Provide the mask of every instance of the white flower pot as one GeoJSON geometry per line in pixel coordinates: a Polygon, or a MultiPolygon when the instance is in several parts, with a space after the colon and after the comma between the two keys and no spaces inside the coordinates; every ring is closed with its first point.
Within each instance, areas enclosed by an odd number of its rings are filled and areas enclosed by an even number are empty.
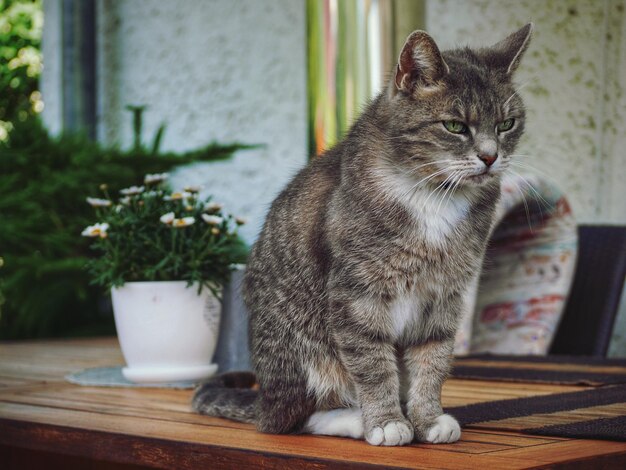
{"type": "Polygon", "coordinates": [[[118,337],[127,366],[122,371],[126,379],[138,383],[151,383],[181,381],[196,381],[213,375],[217,370],[217,365],[210,363],[217,343],[219,327],[221,303],[206,287],[198,296],[197,285],[187,287],[186,281],[164,281],[162,282],[130,282],[119,288],[112,288],[112,300],[118,337]]]}

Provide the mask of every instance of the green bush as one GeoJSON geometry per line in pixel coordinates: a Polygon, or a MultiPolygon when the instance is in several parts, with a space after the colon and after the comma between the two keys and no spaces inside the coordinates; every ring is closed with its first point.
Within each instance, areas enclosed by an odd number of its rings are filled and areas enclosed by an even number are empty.
{"type": "Polygon", "coordinates": [[[42,0],[0,0],[0,91],[0,141],[5,140],[14,122],[18,120],[22,121],[42,111],[43,105],[38,88],[38,79],[41,73],[42,61],[40,48],[43,22],[42,0]]]}
{"type": "Polygon", "coordinates": [[[0,257],[3,261],[0,276],[0,339],[112,333],[113,329],[109,306],[102,290],[90,284],[90,278],[83,267],[93,255],[89,248],[89,240],[80,236],[82,230],[93,221],[92,209],[85,201],[86,197],[94,194],[102,183],[108,184],[110,192],[116,192],[142,180],[145,174],[167,172],[176,166],[196,162],[205,162],[229,158],[236,150],[251,147],[239,144],[223,145],[215,143],[194,151],[180,154],[150,152],[140,146],[128,151],[100,146],[82,137],[67,135],[56,138],[50,137],[38,120],[30,119],[24,122],[16,122],[8,140],[0,145],[0,257]]]}

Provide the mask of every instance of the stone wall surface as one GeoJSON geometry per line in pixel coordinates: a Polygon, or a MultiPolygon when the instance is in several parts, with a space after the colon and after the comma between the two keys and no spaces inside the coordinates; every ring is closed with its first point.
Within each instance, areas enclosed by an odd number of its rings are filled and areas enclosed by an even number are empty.
{"type": "Polygon", "coordinates": [[[201,1],[99,0],[98,16],[99,64],[99,136],[101,141],[128,146],[132,141],[131,114],[124,108],[128,105],[148,105],[144,118],[144,140],[150,142],[161,122],[167,126],[162,145],[163,150],[190,150],[213,141],[264,144],[262,149],[239,152],[233,161],[197,165],[178,171],[173,180],[174,185],[201,184],[231,211],[250,220],[241,233],[251,242],[259,230],[266,210],[273,198],[295,172],[306,163],[306,47],[304,2],[288,0],[211,0],[201,1]]]}
{"type": "Polygon", "coordinates": [[[45,0],[44,5],[44,26],[42,34],[42,53],[44,66],[40,82],[40,87],[45,105],[41,115],[43,121],[50,133],[57,135],[62,129],[62,67],[61,56],[62,46],[61,5],[60,0],[45,0]]]}

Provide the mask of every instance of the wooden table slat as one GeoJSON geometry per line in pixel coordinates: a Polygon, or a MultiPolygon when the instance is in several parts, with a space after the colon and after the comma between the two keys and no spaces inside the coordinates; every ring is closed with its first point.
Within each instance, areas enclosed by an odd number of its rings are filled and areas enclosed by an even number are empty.
{"type": "MultiPolygon", "coordinates": [[[[582,440],[526,435],[501,429],[501,423],[482,423],[464,430],[461,442],[447,445],[415,444],[399,448],[372,447],[362,441],[320,436],[277,436],[257,433],[251,425],[192,414],[189,407],[192,390],[82,387],[64,382],[63,375],[83,368],[113,365],[123,363],[116,339],[12,343],[0,343],[0,447],[0,458],[2,449],[20,448],[112,462],[159,468],[191,469],[196,468],[427,468],[463,469],[478,468],[538,468],[576,465],[580,468],[593,468],[597,465],[626,466],[626,443],[582,440]]],[[[444,406],[457,406],[503,399],[535,396],[586,389],[580,386],[563,386],[551,384],[499,383],[483,380],[464,380],[452,379],[445,384],[443,392],[444,406]]],[[[589,411],[579,411],[559,416],[559,422],[585,418],[591,413],[599,414],[613,412],[614,405],[589,411]]],[[[545,423],[551,416],[524,417],[526,423],[545,423]]],[[[508,428],[520,429],[520,422],[508,422],[508,428]]]]}

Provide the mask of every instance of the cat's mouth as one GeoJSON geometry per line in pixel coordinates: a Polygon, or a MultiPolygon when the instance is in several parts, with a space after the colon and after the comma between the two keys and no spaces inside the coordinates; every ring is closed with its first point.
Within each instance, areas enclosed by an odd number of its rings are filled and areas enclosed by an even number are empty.
{"type": "Polygon", "coordinates": [[[490,179],[494,176],[492,172],[488,169],[484,169],[481,173],[472,174],[467,176],[466,179],[467,180],[480,184],[490,179]]]}

